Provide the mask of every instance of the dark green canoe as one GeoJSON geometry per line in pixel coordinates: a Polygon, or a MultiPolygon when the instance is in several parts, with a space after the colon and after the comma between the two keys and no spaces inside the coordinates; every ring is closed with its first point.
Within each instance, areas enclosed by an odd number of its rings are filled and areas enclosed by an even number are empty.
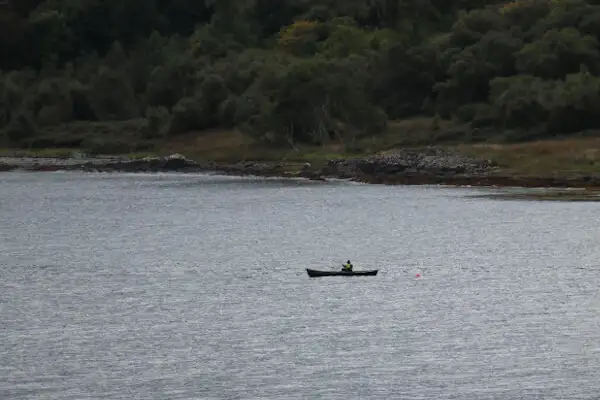
{"type": "Polygon", "coordinates": [[[373,276],[377,275],[378,270],[360,271],[322,271],[309,269],[307,268],[306,270],[310,278],[311,277],[337,276],[373,276]]]}

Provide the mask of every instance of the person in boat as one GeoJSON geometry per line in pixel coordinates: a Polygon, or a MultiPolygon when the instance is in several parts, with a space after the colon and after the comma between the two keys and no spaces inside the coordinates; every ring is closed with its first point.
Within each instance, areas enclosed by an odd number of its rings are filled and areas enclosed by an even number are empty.
{"type": "Polygon", "coordinates": [[[353,266],[349,259],[346,264],[343,265],[342,271],[347,272],[351,272],[353,270],[353,266]]]}

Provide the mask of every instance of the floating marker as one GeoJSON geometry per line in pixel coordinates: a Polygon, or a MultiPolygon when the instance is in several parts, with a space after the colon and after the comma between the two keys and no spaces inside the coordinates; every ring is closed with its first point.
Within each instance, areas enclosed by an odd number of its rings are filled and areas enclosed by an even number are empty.
{"type": "Polygon", "coordinates": [[[417,273],[416,276],[416,278],[420,278],[421,276],[421,274],[417,273]]]}

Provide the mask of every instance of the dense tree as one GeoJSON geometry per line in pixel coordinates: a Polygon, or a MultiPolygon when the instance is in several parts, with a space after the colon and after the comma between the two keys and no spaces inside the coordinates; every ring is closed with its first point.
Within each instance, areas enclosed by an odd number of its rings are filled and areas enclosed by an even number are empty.
{"type": "Polygon", "coordinates": [[[511,130],[520,138],[572,132],[600,127],[596,111],[600,105],[600,0],[552,0],[480,1],[468,0],[204,0],[19,0],[0,7],[0,135],[15,145],[31,145],[45,130],[64,124],[131,121],[147,139],[220,127],[235,127],[260,140],[282,144],[342,142],[350,145],[359,135],[375,135],[386,129],[388,120],[423,115],[452,118],[476,127],[487,126],[490,131],[511,130]]]}

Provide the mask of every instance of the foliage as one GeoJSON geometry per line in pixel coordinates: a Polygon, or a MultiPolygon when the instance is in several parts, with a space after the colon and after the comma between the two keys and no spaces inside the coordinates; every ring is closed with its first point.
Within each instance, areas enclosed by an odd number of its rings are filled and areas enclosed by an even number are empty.
{"type": "MultiPolygon", "coordinates": [[[[324,144],[333,141],[351,148],[358,138],[378,135],[387,129],[389,120],[435,115],[436,132],[442,119],[453,119],[484,131],[509,131],[515,140],[576,132],[600,127],[595,111],[600,104],[600,2],[591,0],[549,0],[481,1],[467,0],[410,2],[398,0],[284,0],[275,7],[268,0],[123,0],[116,2],[100,0],[23,0],[0,7],[0,136],[19,146],[43,141],[43,132],[83,121],[112,123],[143,120],[139,134],[149,140],[215,128],[236,128],[258,140],[294,148],[302,143],[324,144]]],[[[123,146],[97,132],[82,145],[97,150],[123,146]]]]}

